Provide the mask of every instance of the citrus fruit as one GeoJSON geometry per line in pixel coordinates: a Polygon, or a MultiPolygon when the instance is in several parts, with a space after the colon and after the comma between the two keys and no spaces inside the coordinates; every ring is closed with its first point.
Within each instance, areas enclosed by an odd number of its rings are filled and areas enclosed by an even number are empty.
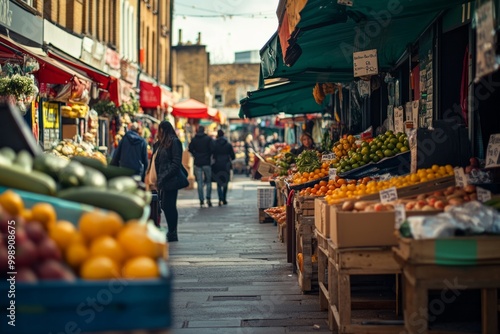
{"type": "Polygon", "coordinates": [[[24,203],[20,195],[13,191],[9,189],[4,192],[0,195],[0,206],[12,215],[16,216],[22,213],[24,209],[24,203]]]}
{"type": "Polygon", "coordinates": [[[127,260],[122,269],[122,277],[130,279],[136,279],[155,278],[159,277],[159,269],[156,261],[146,256],[139,256],[127,260]]]}
{"type": "Polygon", "coordinates": [[[81,243],[76,243],[69,245],[66,249],[65,254],[65,258],[67,264],[74,268],[78,268],[89,256],[89,251],[87,247],[83,244],[81,243]]]}
{"type": "Polygon", "coordinates": [[[42,223],[46,230],[48,231],[52,225],[56,223],[57,215],[55,210],[53,206],[48,203],[40,202],[33,205],[31,209],[32,216],[32,220],[42,223]]]}
{"type": "Polygon", "coordinates": [[[147,256],[151,258],[156,258],[159,254],[156,246],[153,240],[148,236],[146,228],[142,228],[142,226],[138,225],[133,225],[127,226],[117,234],[117,240],[118,242],[124,250],[127,257],[128,258],[139,256],[147,256]]]}
{"type": "Polygon", "coordinates": [[[90,245],[90,252],[91,256],[106,256],[112,259],[115,263],[121,264],[125,257],[124,252],[122,248],[119,244],[113,237],[109,236],[102,236],[93,240],[90,245]]]}
{"type": "Polygon", "coordinates": [[[114,212],[108,212],[97,210],[94,211],[88,212],[83,213],[80,218],[78,223],[79,229],[82,235],[86,240],[90,241],[95,239],[100,236],[107,235],[115,235],[120,228],[123,223],[120,216],[119,220],[114,212]]]}
{"type": "Polygon", "coordinates": [[[110,279],[116,277],[120,276],[119,272],[119,268],[117,264],[110,258],[105,256],[98,256],[94,257],[91,257],[84,261],[81,266],[80,273],[81,278],[85,279],[94,280],[110,279]]]}
{"type": "Polygon", "coordinates": [[[59,249],[64,250],[70,245],[73,238],[77,232],[75,226],[69,221],[62,220],[57,222],[50,226],[49,231],[49,235],[51,239],[53,239],[59,248],[59,249]]]}

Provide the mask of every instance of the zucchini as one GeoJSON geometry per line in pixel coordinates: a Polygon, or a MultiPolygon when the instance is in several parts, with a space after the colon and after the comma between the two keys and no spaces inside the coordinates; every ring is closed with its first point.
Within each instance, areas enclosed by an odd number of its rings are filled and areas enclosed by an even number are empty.
{"type": "Polygon", "coordinates": [[[135,179],[129,176],[116,176],[118,177],[111,178],[108,183],[108,188],[111,189],[121,192],[134,193],[138,188],[137,181],[136,183],[135,179]]]}
{"type": "Polygon", "coordinates": [[[19,168],[26,172],[28,172],[32,171],[33,167],[33,157],[29,152],[25,150],[20,150],[17,154],[14,160],[14,165],[19,168]]]}
{"type": "Polygon", "coordinates": [[[96,159],[82,156],[76,156],[71,159],[77,161],[86,166],[94,168],[103,173],[105,177],[109,180],[116,177],[121,176],[132,176],[136,172],[131,169],[109,165],[105,165],[101,162],[96,159]]]}
{"type": "Polygon", "coordinates": [[[77,187],[83,185],[83,181],[86,174],[86,170],[84,166],[80,163],[76,161],[70,161],[59,173],[58,177],[59,181],[63,187],[77,187]]]}
{"type": "Polygon", "coordinates": [[[44,153],[38,155],[34,157],[33,164],[33,169],[44,173],[49,175],[57,180],[60,172],[63,168],[69,164],[69,160],[49,153],[44,153]]]}
{"type": "Polygon", "coordinates": [[[18,189],[40,194],[48,195],[52,196],[56,194],[57,185],[53,178],[46,174],[35,170],[28,172],[21,170],[17,167],[11,166],[0,165],[0,185],[10,188],[18,189]]]}
{"type": "Polygon", "coordinates": [[[15,159],[17,154],[16,153],[11,147],[5,146],[0,149],[0,155],[8,159],[12,163],[13,163],[15,159]]]}
{"type": "Polygon", "coordinates": [[[136,195],[132,194],[118,192],[114,190],[106,189],[101,189],[88,186],[82,186],[75,188],[70,188],[62,190],[57,194],[59,198],[81,203],[86,204],[116,212],[126,221],[132,219],[137,219],[142,217],[146,204],[144,200],[136,195]]]}
{"type": "Polygon", "coordinates": [[[84,167],[85,171],[85,175],[81,183],[82,186],[91,186],[99,188],[106,188],[107,186],[107,180],[103,173],[102,173],[98,170],[91,167],[85,166],[84,167]]]}

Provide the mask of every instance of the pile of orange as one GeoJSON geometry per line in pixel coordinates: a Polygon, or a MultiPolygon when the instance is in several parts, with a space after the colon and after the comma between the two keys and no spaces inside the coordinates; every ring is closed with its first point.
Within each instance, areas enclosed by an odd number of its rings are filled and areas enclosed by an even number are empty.
{"type": "Polygon", "coordinates": [[[328,162],[323,162],[321,166],[321,168],[318,168],[313,171],[309,172],[297,172],[293,174],[292,173],[292,177],[291,184],[297,185],[324,178],[328,176],[329,175],[329,171],[330,165],[328,162]]]}
{"type": "Polygon", "coordinates": [[[303,196],[307,197],[312,196],[317,196],[319,197],[332,195],[336,189],[340,188],[344,189],[353,190],[360,184],[364,184],[366,186],[367,183],[372,180],[369,176],[359,180],[349,180],[337,177],[333,180],[322,180],[318,183],[311,187],[305,188],[299,191],[299,196],[303,196]]]}

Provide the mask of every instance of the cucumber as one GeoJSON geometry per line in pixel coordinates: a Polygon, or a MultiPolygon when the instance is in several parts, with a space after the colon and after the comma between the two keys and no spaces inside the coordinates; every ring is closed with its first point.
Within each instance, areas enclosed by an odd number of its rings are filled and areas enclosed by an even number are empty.
{"type": "Polygon", "coordinates": [[[86,174],[86,170],[84,166],[80,163],[76,161],[71,161],[59,172],[58,177],[59,181],[63,187],[75,187],[82,186],[86,174]]]}
{"type": "Polygon", "coordinates": [[[137,182],[132,177],[126,176],[116,176],[118,177],[111,178],[108,182],[108,188],[111,189],[121,192],[134,193],[138,188],[137,182]]]}
{"type": "Polygon", "coordinates": [[[11,163],[13,163],[17,155],[16,152],[10,147],[5,146],[7,147],[2,147],[0,150],[0,155],[1,155],[11,161],[11,163]]]}
{"type": "Polygon", "coordinates": [[[25,172],[14,166],[10,166],[0,165],[0,185],[10,188],[18,189],[40,194],[48,195],[52,196],[56,194],[57,185],[53,178],[48,175],[38,171],[34,170],[30,172],[25,172]]]}
{"type": "Polygon", "coordinates": [[[19,168],[26,172],[28,172],[32,171],[33,167],[33,156],[29,152],[25,150],[20,150],[17,154],[14,160],[14,165],[19,168]]]}
{"type": "Polygon", "coordinates": [[[69,164],[69,160],[63,158],[49,153],[44,153],[38,155],[34,157],[33,164],[33,169],[44,173],[49,175],[57,181],[60,172],[63,168],[69,164]]]}
{"type": "Polygon", "coordinates": [[[81,185],[86,186],[91,186],[99,188],[106,188],[107,186],[107,180],[103,173],[102,173],[98,170],[91,167],[85,166],[84,167],[86,172],[81,184],[81,185]]]}
{"type": "Polygon", "coordinates": [[[88,186],[82,186],[75,188],[70,188],[62,190],[57,194],[59,198],[81,203],[86,204],[116,212],[126,221],[128,220],[142,218],[146,204],[144,200],[136,195],[132,194],[118,192],[114,190],[106,189],[101,189],[88,186]]]}
{"type": "Polygon", "coordinates": [[[134,175],[134,171],[128,168],[119,167],[110,165],[105,165],[96,159],[91,158],[82,156],[76,156],[71,159],[77,161],[86,166],[94,168],[103,173],[105,177],[109,180],[116,177],[121,176],[130,176],[134,175]]]}

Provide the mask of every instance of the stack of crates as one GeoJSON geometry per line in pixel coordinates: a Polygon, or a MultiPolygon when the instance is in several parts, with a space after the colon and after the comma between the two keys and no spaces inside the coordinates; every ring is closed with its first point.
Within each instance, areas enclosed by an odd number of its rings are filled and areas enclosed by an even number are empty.
{"type": "Polygon", "coordinates": [[[269,186],[257,187],[257,205],[259,213],[259,223],[269,222],[273,222],[273,219],[266,214],[264,210],[268,208],[273,207],[275,200],[275,187],[269,186]]]}

